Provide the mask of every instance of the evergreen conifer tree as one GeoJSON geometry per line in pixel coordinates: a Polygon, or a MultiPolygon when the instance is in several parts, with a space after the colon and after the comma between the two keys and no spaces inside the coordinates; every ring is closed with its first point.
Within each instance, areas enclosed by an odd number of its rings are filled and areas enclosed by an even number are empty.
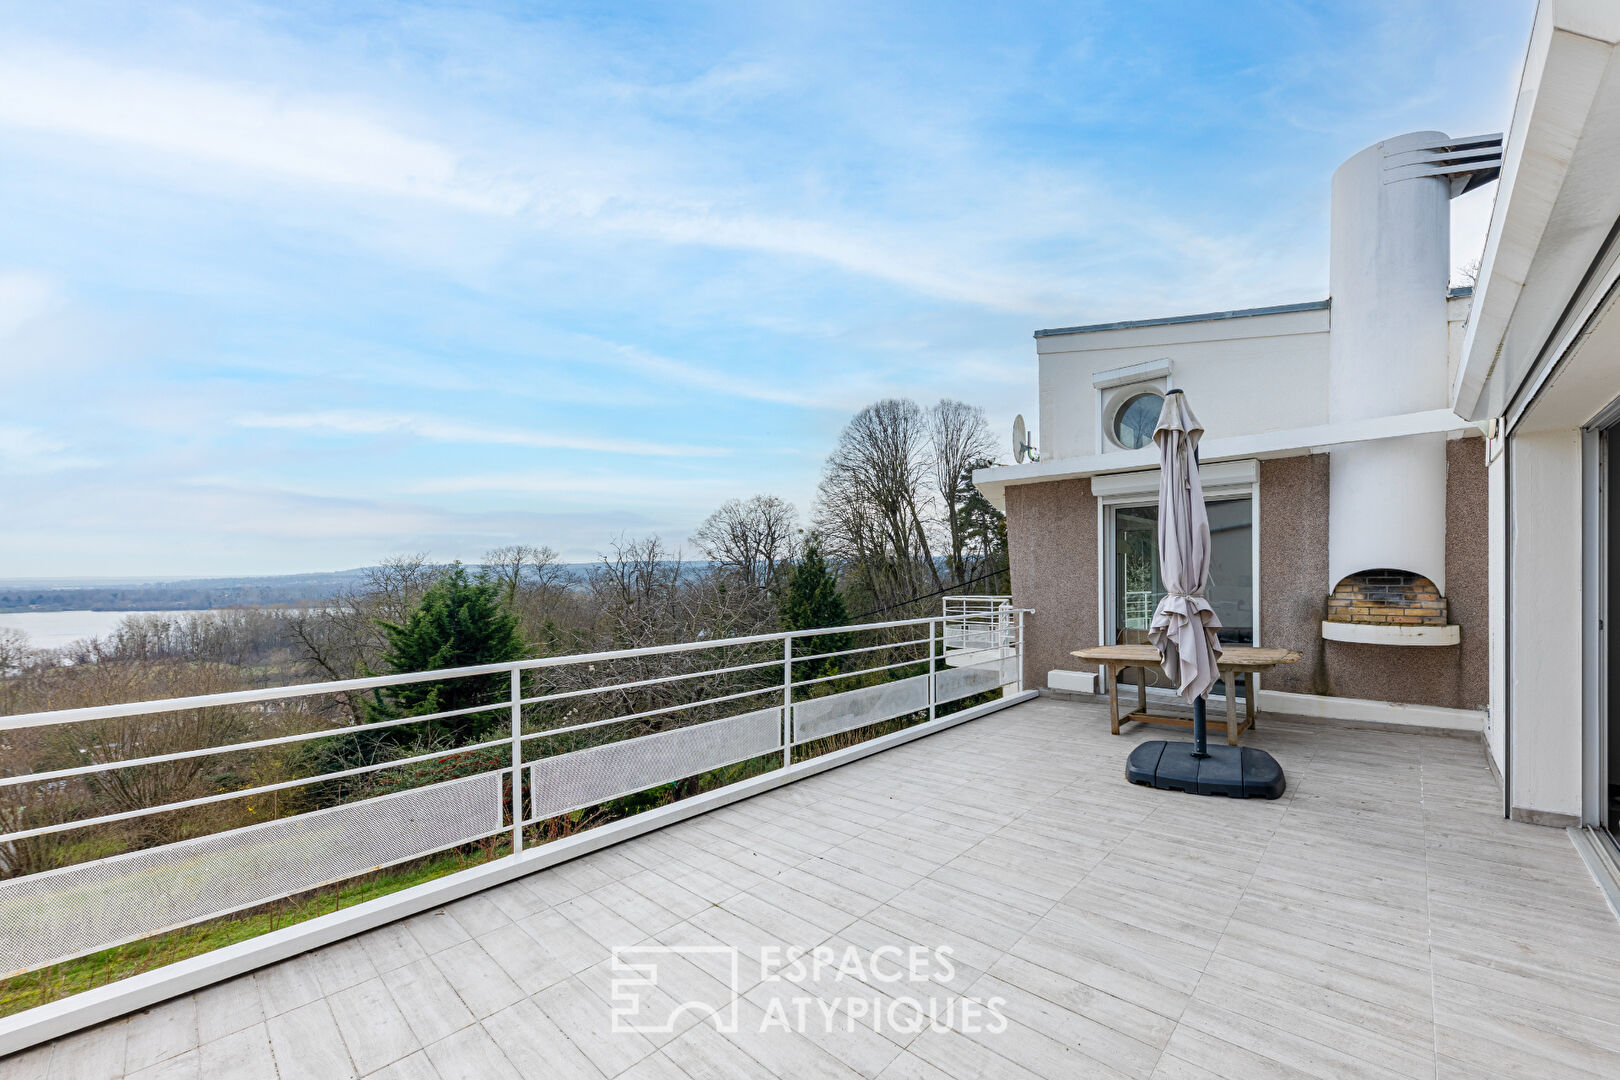
{"type": "MultiPolygon", "coordinates": [[[[409,673],[505,662],[523,658],[525,651],[516,616],[499,604],[495,583],[470,579],[464,567],[456,563],[432,586],[403,623],[380,622],[390,647],[381,659],[388,673],[409,673]]],[[[450,711],[498,701],[507,695],[507,675],[404,684],[380,690],[372,700],[369,719],[377,720],[450,711]]],[[[457,744],[468,743],[509,722],[505,712],[492,710],[379,732],[393,742],[403,741],[407,730],[418,731],[409,741],[457,744]]]]}
{"type": "MultiPolygon", "coordinates": [[[[815,535],[806,538],[802,555],[792,569],[780,602],[781,622],[784,630],[805,630],[841,626],[847,624],[848,616],[835,575],[827,565],[815,535]]],[[[795,640],[795,654],[820,654],[847,648],[851,639],[850,634],[826,634],[795,640]]],[[[837,672],[837,659],[823,659],[795,665],[795,678],[814,678],[837,672]]]]}

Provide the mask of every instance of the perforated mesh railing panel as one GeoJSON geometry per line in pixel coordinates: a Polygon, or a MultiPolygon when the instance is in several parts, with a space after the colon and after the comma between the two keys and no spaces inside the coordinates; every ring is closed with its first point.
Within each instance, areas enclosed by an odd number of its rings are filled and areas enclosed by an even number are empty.
{"type": "Polygon", "coordinates": [[[0,967],[9,975],[351,877],[378,867],[497,832],[503,827],[502,774],[488,773],[0,882],[0,967]]]}
{"type": "Polygon", "coordinates": [[[780,750],[782,741],[780,706],[544,758],[530,766],[532,810],[530,820],[540,820],[780,750]]]}
{"type": "Polygon", "coordinates": [[[955,668],[937,673],[937,703],[944,703],[996,689],[1002,684],[1000,665],[955,668]]]}
{"type": "Polygon", "coordinates": [[[797,744],[869,725],[929,708],[929,676],[925,674],[797,703],[793,707],[793,739],[797,744]]]}
{"type": "Polygon", "coordinates": [[[983,623],[975,623],[970,626],[956,625],[948,625],[943,632],[943,645],[947,651],[988,649],[1008,646],[1010,633],[1005,626],[999,627],[983,623]]]}

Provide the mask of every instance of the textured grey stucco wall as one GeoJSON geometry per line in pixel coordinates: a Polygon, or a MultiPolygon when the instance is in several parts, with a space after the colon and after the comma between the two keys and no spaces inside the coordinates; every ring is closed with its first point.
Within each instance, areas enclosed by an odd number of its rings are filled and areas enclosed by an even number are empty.
{"type": "Polygon", "coordinates": [[[1024,672],[1025,688],[1045,688],[1050,669],[1094,670],[1096,666],[1083,664],[1068,654],[1073,650],[1098,644],[1097,504],[1087,478],[1007,487],[1009,557],[1015,605],[1036,611],[1026,618],[1024,672]]]}
{"type": "Polygon", "coordinates": [[[1448,441],[1446,572],[1451,621],[1460,627],[1460,645],[1431,647],[1389,646],[1322,641],[1319,625],[1325,614],[1327,589],[1328,454],[1261,462],[1261,545],[1262,645],[1296,648],[1306,655],[1298,664],[1265,677],[1270,689],[1456,708],[1481,708],[1488,698],[1488,651],[1486,533],[1487,492],[1482,443],[1475,438],[1448,441]]]}
{"type": "Polygon", "coordinates": [[[1329,456],[1317,454],[1260,462],[1260,536],[1261,646],[1298,649],[1304,656],[1296,665],[1275,669],[1261,677],[1266,689],[1304,693],[1326,693],[1328,684],[1320,625],[1325,613],[1328,590],[1329,541],[1328,522],[1329,456]]]}
{"type": "MultiPolygon", "coordinates": [[[[1328,454],[1261,461],[1260,468],[1261,645],[1297,648],[1305,655],[1297,665],[1272,672],[1264,684],[1271,689],[1459,708],[1482,708],[1488,696],[1488,656],[1485,465],[1480,440],[1467,438],[1448,441],[1447,532],[1447,593],[1452,621],[1460,626],[1461,644],[1448,647],[1404,647],[1323,642],[1320,631],[1328,592],[1328,454]]],[[[1026,622],[1025,686],[1044,689],[1050,669],[1096,670],[1068,655],[1071,650],[1098,644],[1098,509],[1087,479],[1009,486],[1006,490],[1012,589],[1016,605],[1037,611],[1026,622]]]]}

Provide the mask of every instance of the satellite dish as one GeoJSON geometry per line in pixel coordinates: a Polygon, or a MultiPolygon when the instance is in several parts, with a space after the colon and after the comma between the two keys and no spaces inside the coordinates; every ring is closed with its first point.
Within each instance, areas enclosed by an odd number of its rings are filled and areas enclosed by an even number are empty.
{"type": "Polygon", "coordinates": [[[1039,456],[1033,445],[1028,438],[1024,420],[1021,414],[1015,417],[1013,428],[1013,452],[1016,463],[1023,464],[1027,458],[1032,461],[1039,461],[1039,456]]]}

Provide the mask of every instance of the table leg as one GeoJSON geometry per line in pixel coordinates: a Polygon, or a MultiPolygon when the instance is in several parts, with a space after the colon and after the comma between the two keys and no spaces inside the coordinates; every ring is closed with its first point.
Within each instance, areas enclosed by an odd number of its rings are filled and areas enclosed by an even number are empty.
{"type": "Polygon", "coordinates": [[[1246,703],[1248,726],[1251,730],[1255,730],[1258,710],[1257,704],[1260,680],[1260,673],[1256,671],[1247,673],[1245,677],[1246,685],[1246,703]]]}
{"type": "Polygon", "coordinates": [[[1229,747],[1238,745],[1235,674],[1229,671],[1226,675],[1226,688],[1225,699],[1228,743],[1229,747]]]}
{"type": "Polygon", "coordinates": [[[1119,702],[1118,689],[1118,669],[1110,665],[1105,666],[1108,682],[1108,692],[1112,734],[1116,735],[1120,734],[1119,702]]]}
{"type": "Polygon", "coordinates": [[[1146,687],[1147,668],[1138,668],[1139,674],[1138,691],[1137,695],[1138,703],[1137,708],[1139,712],[1146,714],[1147,710],[1146,687]]]}

